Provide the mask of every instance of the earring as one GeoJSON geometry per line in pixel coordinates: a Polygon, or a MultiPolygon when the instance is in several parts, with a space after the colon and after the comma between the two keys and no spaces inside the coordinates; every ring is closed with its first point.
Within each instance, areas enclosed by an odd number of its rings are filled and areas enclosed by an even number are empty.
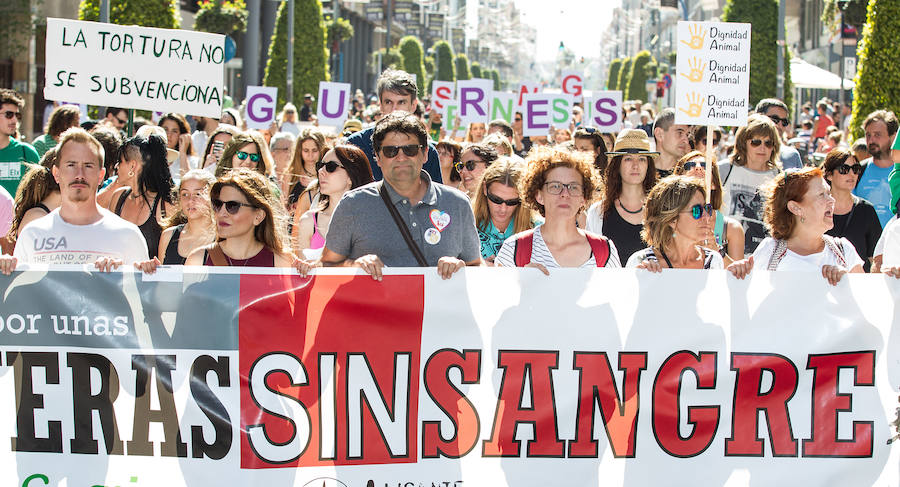
{"type": "Polygon", "coordinates": [[[128,176],[129,177],[134,177],[135,173],[133,171],[129,171],[128,176]]]}
{"type": "Polygon", "coordinates": [[[800,219],[800,221],[801,223],[805,223],[806,219],[805,221],[805,215],[804,217],[802,213],[800,219]]]}

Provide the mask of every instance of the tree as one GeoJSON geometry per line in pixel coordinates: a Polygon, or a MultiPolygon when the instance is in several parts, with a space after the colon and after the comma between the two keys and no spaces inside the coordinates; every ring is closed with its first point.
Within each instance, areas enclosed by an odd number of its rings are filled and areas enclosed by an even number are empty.
{"type": "MultiPolygon", "coordinates": [[[[294,31],[295,39],[293,51],[293,100],[301,100],[304,93],[318,93],[319,82],[329,80],[328,62],[328,51],[325,45],[326,40],[325,25],[322,15],[322,7],[319,0],[294,0],[294,31]]],[[[287,61],[286,63],[287,22],[288,14],[286,7],[289,2],[282,2],[278,9],[275,29],[270,44],[263,85],[279,87],[277,104],[281,106],[285,101],[287,61]]]]}
{"type": "MultiPolygon", "coordinates": [[[[854,27],[857,32],[862,30],[866,21],[867,9],[868,0],[848,0],[844,13],[844,23],[854,27]]],[[[838,0],[824,0],[822,19],[823,23],[828,27],[832,34],[839,33],[839,25],[841,16],[838,4],[838,0]]]]}
{"type": "MultiPolygon", "coordinates": [[[[751,34],[749,108],[753,108],[759,100],[777,96],[777,52],[778,0],[728,0],[723,10],[722,20],[729,22],[742,22],[752,24],[751,34]]],[[[784,46],[784,102],[791,108],[793,100],[790,78],[790,60],[788,50],[784,46]]]]}
{"type": "Polygon", "coordinates": [[[404,70],[409,73],[415,75],[418,89],[418,98],[424,97],[427,84],[423,60],[424,60],[424,51],[421,43],[417,37],[413,36],[405,36],[400,40],[399,49],[403,56],[404,62],[403,61],[404,70]]]}
{"type": "Polygon", "coordinates": [[[377,67],[379,62],[378,57],[381,56],[381,61],[382,71],[388,68],[399,69],[403,69],[404,63],[403,56],[397,47],[392,47],[388,51],[383,48],[372,54],[372,59],[373,65],[377,67]]]}
{"type": "Polygon", "coordinates": [[[454,61],[454,53],[452,48],[448,42],[442,40],[435,43],[432,49],[435,53],[436,67],[436,72],[435,79],[443,81],[456,81],[456,67],[454,61]]]}
{"type": "Polygon", "coordinates": [[[493,88],[496,92],[501,90],[501,81],[500,79],[498,70],[494,69],[490,71],[490,77],[493,81],[493,88]]]}
{"type": "Polygon", "coordinates": [[[435,61],[434,57],[430,56],[426,56],[423,62],[425,70],[426,76],[433,77],[435,69],[435,61]]]}
{"type": "Polygon", "coordinates": [[[3,21],[4,28],[0,29],[0,59],[15,58],[23,55],[27,56],[29,42],[37,24],[42,21],[38,18],[32,19],[31,12],[31,0],[4,0],[0,5],[0,17],[3,21]]]}
{"type": "Polygon", "coordinates": [[[480,64],[477,61],[472,63],[471,64],[471,78],[484,78],[480,64]]]}
{"type": "Polygon", "coordinates": [[[629,100],[640,100],[644,102],[648,100],[646,85],[648,80],[655,72],[657,64],[649,51],[645,50],[638,53],[635,57],[631,66],[631,73],[628,77],[628,82],[625,88],[625,98],[629,100]]]}
{"type": "Polygon", "coordinates": [[[633,62],[633,58],[625,58],[623,62],[622,67],[619,73],[619,77],[616,85],[618,90],[623,91],[623,97],[627,100],[627,92],[628,84],[630,79],[631,71],[631,67],[633,62]]]}
{"type": "MultiPolygon", "coordinates": [[[[136,25],[146,27],[152,27],[172,29],[180,28],[180,15],[179,2],[175,0],[110,0],[110,23],[122,25],[136,25]]],[[[98,21],[100,16],[100,0],[82,0],[79,7],[79,20],[98,21]]]]}
{"type": "Polygon", "coordinates": [[[616,58],[610,62],[608,70],[606,88],[609,90],[617,90],[618,83],[619,73],[622,67],[623,61],[621,58],[616,58]]]}
{"type": "Polygon", "coordinates": [[[457,54],[455,59],[456,71],[456,75],[458,80],[467,80],[472,77],[470,73],[469,67],[469,63],[467,57],[464,53],[457,54]]]}
{"type": "Polygon", "coordinates": [[[869,0],[867,18],[858,49],[858,68],[855,80],[854,99],[850,129],[854,139],[864,136],[862,123],[872,111],[883,109],[900,113],[900,86],[897,82],[900,71],[900,65],[892,47],[900,27],[900,4],[894,0],[869,0]]]}
{"type": "Polygon", "coordinates": [[[199,4],[200,8],[194,19],[194,30],[227,35],[232,35],[245,32],[249,13],[243,0],[207,0],[199,4]]]}

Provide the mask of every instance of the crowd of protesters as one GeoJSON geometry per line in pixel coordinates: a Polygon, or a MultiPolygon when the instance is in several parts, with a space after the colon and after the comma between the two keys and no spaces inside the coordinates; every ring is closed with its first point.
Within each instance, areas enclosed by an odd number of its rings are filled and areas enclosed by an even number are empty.
{"type": "Polygon", "coordinates": [[[128,111],[109,106],[100,120],[81,122],[78,108],[61,104],[48,114],[45,132],[30,144],[19,137],[23,100],[13,90],[0,90],[0,272],[10,274],[18,263],[91,264],[104,271],[128,264],[152,273],[161,265],[292,267],[303,275],[320,266],[355,266],[379,280],[385,267],[434,267],[446,279],[466,265],[535,267],[545,274],[555,267],[634,267],[657,273],[665,269],[727,269],[740,279],[755,269],[816,271],[834,285],[848,272],[882,272],[900,278],[900,224],[896,224],[900,191],[900,167],[891,149],[898,132],[897,116],[882,109],[869,114],[862,123],[866,138],[848,144],[847,109],[826,100],[803,108],[796,124],[780,99],[762,99],[741,127],[706,128],[675,124],[675,112],[629,101],[623,111],[624,129],[611,135],[583,123],[576,103],[572,126],[535,137],[523,136],[522,115],[445,130],[439,113],[417,95],[416,79],[404,71],[388,70],[381,75],[372,99],[357,90],[344,128],[334,133],[317,128],[312,95],[306,96],[300,109],[287,102],[269,130],[246,129],[240,108],[226,108],[218,119],[166,113],[155,122],[139,120],[136,136],[124,137],[128,111]]]}

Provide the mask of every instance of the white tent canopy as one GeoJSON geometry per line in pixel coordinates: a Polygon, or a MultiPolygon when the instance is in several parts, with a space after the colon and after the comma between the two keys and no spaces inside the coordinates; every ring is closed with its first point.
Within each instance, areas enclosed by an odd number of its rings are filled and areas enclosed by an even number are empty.
{"type": "MultiPolygon", "coordinates": [[[[792,58],[790,61],[790,74],[792,82],[795,88],[824,89],[837,90],[841,89],[841,78],[837,75],[818,67],[798,58],[792,58]]],[[[852,89],[856,86],[853,81],[848,79],[844,79],[844,89],[852,89]]]]}

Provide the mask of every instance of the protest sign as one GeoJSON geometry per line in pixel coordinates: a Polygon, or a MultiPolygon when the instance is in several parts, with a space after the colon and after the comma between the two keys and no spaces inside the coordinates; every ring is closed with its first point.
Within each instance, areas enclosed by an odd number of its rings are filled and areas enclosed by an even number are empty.
{"type": "Polygon", "coordinates": [[[677,50],[676,109],[675,123],[691,125],[716,125],[739,126],[745,125],[749,106],[750,55],[751,41],[751,24],[735,23],[679,21],[677,26],[679,42],[677,50]]]}
{"type": "Polygon", "coordinates": [[[457,100],[459,104],[459,116],[462,123],[467,124],[474,122],[479,123],[487,123],[489,120],[490,105],[491,101],[490,97],[493,90],[493,81],[485,79],[471,79],[457,81],[457,100]]]}
{"type": "Polygon", "coordinates": [[[564,93],[572,95],[576,100],[583,95],[584,76],[581,71],[566,70],[561,73],[560,83],[563,94],[564,93]]]}
{"type": "Polygon", "coordinates": [[[523,121],[523,136],[547,136],[550,127],[563,128],[568,127],[571,120],[571,109],[572,105],[570,95],[559,93],[524,94],[523,121]]]}
{"type": "Polygon", "coordinates": [[[248,128],[261,129],[267,129],[275,122],[277,107],[277,87],[253,86],[246,87],[246,121],[248,128]]]}
{"type": "Polygon", "coordinates": [[[512,124],[514,120],[517,106],[516,100],[518,95],[512,93],[498,92],[493,92],[491,98],[491,111],[490,120],[502,119],[512,124]]]}
{"type": "Polygon", "coordinates": [[[319,90],[317,114],[319,125],[335,127],[342,127],[349,114],[349,109],[352,92],[351,84],[347,83],[327,82],[323,81],[319,83],[319,90]]]}
{"type": "Polygon", "coordinates": [[[523,96],[529,93],[540,93],[540,83],[533,81],[522,81],[519,85],[516,91],[518,97],[517,101],[519,109],[520,108],[524,107],[524,101],[523,96]]]}
{"type": "Polygon", "coordinates": [[[445,112],[447,102],[455,99],[454,89],[455,85],[453,81],[444,81],[434,80],[432,88],[432,101],[431,103],[432,109],[443,115],[445,112]]]}
{"type": "Polygon", "coordinates": [[[172,112],[217,118],[221,115],[223,98],[225,50],[225,39],[223,35],[175,29],[163,29],[51,18],[47,18],[46,47],[46,83],[43,94],[46,99],[65,100],[87,104],[172,112]]]}
{"type": "Polygon", "coordinates": [[[899,450],[888,445],[900,381],[900,324],[895,310],[900,280],[851,274],[834,287],[815,273],[757,272],[741,282],[723,271],[668,271],[658,275],[632,270],[555,269],[549,277],[526,269],[466,269],[445,281],[432,269],[387,269],[380,283],[352,270],[326,270],[305,279],[273,269],[178,268],[175,274],[148,279],[131,272],[92,275],[75,266],[72,271],[38,269],[0,277],[0,435],[12,440],[0,443],[0,479],[3,485],[311,485],[477,485],[541,487],[555,484],[636,486],[677,484],[690,485],[829,485],[839,478],[853,479],[853,485],[897,485],[899,450]]]}
{"type": "Polygon", "coordinates": [[[623,96],[621,91],[596,91],[584,97],[584,112],[582,125],[587,126],[592,126],[602,133],[613,133],[621,131],[623,126],[622,113],[623,96]]]}
{"type": "Polygon", "coordinates": [[[459,119],[459,104],[457,100],[449,100],[444,102],[445,105],[444,112],[442,119],[442,127],[448,134],[452,134],[455,129],[465,131],[465,124],[462,124],[459,119]]]}

